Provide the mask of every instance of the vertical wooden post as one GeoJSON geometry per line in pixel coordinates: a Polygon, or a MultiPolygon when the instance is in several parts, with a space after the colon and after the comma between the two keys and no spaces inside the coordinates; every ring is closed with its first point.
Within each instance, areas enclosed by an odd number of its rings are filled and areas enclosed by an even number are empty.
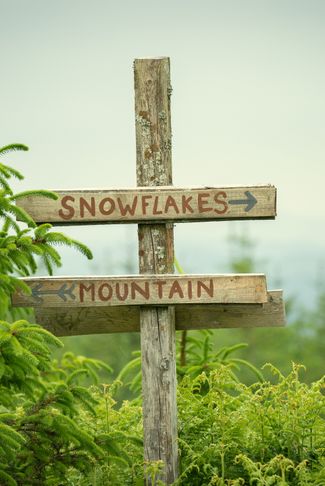
{"type": "MultiPolygon", "coordinates": [[[[175,337],[175,320],[173,307],[141,308],[140,318],[142,363],[142,382],[144,433],[144,461],[153,461],[162,460],[164,464],[163,472],[158,478],[168,485],[176,481],[178,466],[177,429],[175,337]]],[[[171,135],[170,97],[171,93],[170,78],[170,65],[169,58],[155,58],[151,59],[136,59],[134,63],[136,134],[137,158],[137,186],[156,186],[172,184],[171,135]]],[[[173,224],[138,224],[139,255],[139,271],[143,274],[153,274],[174,273],[174,263],[173,224]]]]}

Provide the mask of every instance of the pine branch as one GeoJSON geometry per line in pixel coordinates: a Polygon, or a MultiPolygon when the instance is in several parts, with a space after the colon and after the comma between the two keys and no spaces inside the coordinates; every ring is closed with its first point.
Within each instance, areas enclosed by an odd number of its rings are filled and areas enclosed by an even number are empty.
{"type": "Polygon", "coordinates": [[[0,148],[0,155],[3,155],[10,152],[19,151],[28,151],[29,149],[26,145],[18,143],[13,143],[0,148]]]}
{"type": "Polygon", "coordinates": [[[19,193],[13,194],[10,198],[11,201],[15,201],[25,197],[34,196],[44,197],[53,200],[57,200],[59,196],[55,193],[51,191],[43,190],[26,190],[28,191],[23,191],[19,193]]]}

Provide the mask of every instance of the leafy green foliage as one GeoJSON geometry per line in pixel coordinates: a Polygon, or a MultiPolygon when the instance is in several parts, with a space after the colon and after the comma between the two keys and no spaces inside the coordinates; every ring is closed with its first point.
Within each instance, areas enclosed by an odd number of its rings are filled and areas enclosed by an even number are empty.
{"type": "Polygon", "coordinates": [[[247,344],[241,343],[228,347],[223,347],[216,351],[214,351],[215,346],[213,340],[214,333],[210,330],[203,330],[189,335],[183,331],[179,345],[179,350],[178,373],[180,377],[187,375],[194,377],[197,376],[203,372],[208,373],[222,365],[228,365],[232,371],[234,379],[238,380],[235,372],[240,370],[240,366],[244,366],[251,370],[261,382],[263,379],[263,375],[257,368],[247,361],[239,358],[235,358],[231,356],[234,352],[247,347],[247,344]]]}
{"type": "MultiPolygon", "coordinates": [[[[57,247],[63,244],[73,246],[89,257],[90,253],[82,244],[51,230],[51,226],[46,224],[37,227],[28,216],[16,209],[14,202],[27,193],[13,195],[8,182],[11,177],[23,178],[20,173],[1,164],[0,220],[4,221],[0,238],[0,300],[2,313],[0,323],[0,484],[12,486],[56,485],[101,486],[139,485],[144,483],[144,470],[153,485],[162,466],[161,461],[143,463],[143,441],[141,397],[120,404],[117,399],[124,382],[138,396],[141,388],[140,355],[138,351],[113,384],[99,384],[99,372],[111,373],[111,367],[99,360],[66,353],[58,360],[52,360],[52,349],[61,347],[61,341],[41,327],[25,319],[17,319],[10,323],[4,318],[10,295],[20,283],[16,275],[29,275],[37,269],[37,257],[46,259],[49,272],[61,262],[57,247]],[[22,219],[23,229],[16,222],[17,217],[22,219]]],[[[213,342],[213,333],[205,331],[191,334],[181,333],[178,345],[178,415],[180,462],[180,476],[175,485],[193,486],[210,485],[245,485],[320,486],[325,484],[325,417],[324,378],[308,385],[300,381],[300,367],[294,364],[287,376],[270,364],[262,371],[273,375],[273,381],[266,381],[262,374],[246,360],[232,356],[246,348],[244,344],[224,346],[216,352],[213,342]],[[240,367],[256,374],[259,381],[249,386],[241,383],[238,377],[240,367]]],[[[317,312],[310,316],[310,329],[317,333],[320,345],[323,340],[325,299],[321,298],[317,312]]],[[[0,148],[0,155],[15,150],[27,150],[19,144],[0,148]]],[[[297,329],[308,343],[308,333],[301,324],[297,329]]],[[[53,197],[49,192],[39,191],[40,196],[53,197]]],[[[253,263],[246,259],[246,267],[253,263]]]]}
{"type": "Polygon", "coordinates": [[[105,447],[98,443],[92,432],[86,424],[80,424],[82,413],[95,416],[96,397],[80,382],[86,377],[97,377],[94,370],[108,367],[97,360],[86,360],[69,355],[64,356],[61,363],[51,363],[51,346],[61,346],[61,342],[50,333],[36,324],[31,324],[23,319],[10,324],[4,321],[0,321],[0,354],[1,358],[0,403],[0,473],[6,484],[28,485],[37,484],[60,484],[64,482],[68,471],[72,468],[84,473],[91,470],[95,461],[105,455],[105,447]]]}
{"type": "MultiPolygon", "coordinates": [[[[36,225],[30,216],[21,208],[14,203],[21,198],[31,195],[54,199],[58,199],[54,193],[42,190],[34,191],[26,191],[14,194],[10,186],[10,181],[12,177],[23,180],[22,174],[16,170],[1,163],[0,168],[0,294],[0,314],[4,315],[9,303],[9,296],[18,288],[28,293],[29,289],[16,277],[32,275],[36,270],[38,265],[38,261],[42,261],[51,276],[54,268],[61,266],[61,258],[56,248],[61,245],[72,247],[91,260],[92,256],[90,251],[84,244],[61,233],[52,231],[50,224],[36,225]],[[17,222],[21,221],[22,225],[17,222]]],[[[0,148],[0,156],[16,150],[28,150],[27,146],[20,144],[13,144],[0,148]]]]}
{"type": "MultiPolygon", "coordinates": [[[[303,486],[324,484],[325,413],[324,379],[309,386],[301,382],[299,376],[299,366],[293,365],[290,373],[285,377],[273,366],[268,365],[275,377],[276,383],[264,381],[248,386],[238,382],[234,377],[230,366],[221,365],[208,374],[202,373],[194,378],[186,375],[178,385],[178,413],[180,464],[180,476],[175,485],[193,486],[210,485],[270,485],[303,486]]],[[[143,467],[155,478],[161,465],[159,461],[144,465],[142,458],[142,436],[141,403],[137,401],[125,401],[119,408],[114,398],[121,384],[115,383],[92,389],[97,400],[96,419],[90,423],[101,444],[106,443],[106,457],[99,459],[89,475],[74,470],[72,476],[74,483],[79,485],[100,484],[104,486],[113,485],[143,485],[143,467]]]]}
{"type": "MultiPolygon", "coordinates": [[[[247,346],[244,342],[230,347],[224,347],[216,351],[213,350],[214,346],[212,338],[214,334],[210,331],[204,330],[189,334],[185,331],[177,334],[181,337],[177,342],[177,362],[176,360],[178,381],[182,380],[186,375],[194,378],[204,372],[208,374],[215,369],[224,365],[228,365],[234,379],[238,381],[236,373],[242,366],[246,367],[256,376],[258,380],[263,381],[263,375],[257,368],[247,361],[240,358],[235,358],[230,355],[247,346]]],[[[142,381],[141,366],[141,352],[138,350],[132,353],[134,357],[123,367],[117,378],[119,380],[125,383],[134,396],[138,396],[141,392],[142,381]]]]}
{"type": "MultiPolygon", "coordinates": [[[[50,225],[37,226],[27,213],[15,205],[15,200],[32,194],[42,197],[56,198],[55,194],[45,191],[31,191],[14,194],[9,184],[11,176],[20,179],[24,178],[19,172],[4,164],[0,164],[0,257],[0,354],[0,483],[12,485],[45,484],[56,485],[65,480],[67,469],[89,470],[96,458],[104,455],[104,449],[96,443],[93,436],[84,428],[80,428],[78,419],[82,410],[87,410],[94,415],[96,400],[86,387],[80,385],[79,380],[85,375],[98,379],[96,370],[108,367],[99,361],[65,357],[60,365],[51,362],[51,348],[61,346],[61,342],[46,330],[23,319],[10,323],[5,320],[9,306],[11,294],[18,288],[28,292],[27,288],[15,275],[25,276],[34,273],[37,268],[36,256],[41,258],[51,274],[54,267],[61,265],[61,258],[54,246],[63,245],[73,246],[91,259],[91,252],[82,244],[60,233],[52,232],[50,225]]],[[[27,150],[26,145],[14,144],[0,148],[0,156],[16,150],[27,150]]]]}
{"type": "Polygon", "coordinates": [[[180,383],[179,398],[179,437],[182,471],[177,484],[188,485],[217,484],[237,484],[294,485],[321,484],[320,479],[323,475],[325,436],[324,414],[325,410],[324,389],[324,379],[309,386],[300,382],[298,374],[299,368],[294,365],[290,374],[285,377],[274,368],[277,378],[277,383],[263,382],[248,387],[235,381],[229,367],[221,367],[207,375],[203,373],[193,380],[186,378],[180,383]]]}

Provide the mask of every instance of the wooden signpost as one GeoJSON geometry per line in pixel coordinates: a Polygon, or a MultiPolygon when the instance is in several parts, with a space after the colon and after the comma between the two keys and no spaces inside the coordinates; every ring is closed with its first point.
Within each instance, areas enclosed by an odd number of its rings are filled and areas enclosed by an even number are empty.
{"type": "Polygon", "coordinates": [[[105,277],[52,277],[26,278],[25,282],[31,287],[31,295],[17,294],[15,301],[16,305],[39,307],[79,307],[88,306],[159,305],[165,305],[185,303],[191,304],[232,303],[267,303],[266,279],[264,275],[254,274],[234,274],[232,275],[172,275],[105,277]]]}
{"type": "MultiPolygon", "coordinates": [[[[264,304],[182,304],[175,305],[175,322],[176,330],[189,330],[235,328],[270,327],[279,327],[284,325],[284,306],[282,296],[282,291],[268,291],[268,302],[264,304]]],[[[61,307],[35,307],[36,322],[41,323],[57,336],[65,336],[125,332],[138,332],[140,328],[140,306],[126,306],[122,308],[113,306],[107,307],[88,306],[84,307],[61,307]]]]}
{"type": "Polygon", "coordinates": [[[197,329],[231,327],[283,326],[285,321],[282,291],[267,291],[265,276],[257,274],[237,275],[173,275],[174,263],[173,222],[244,219],[274,219],[276,215],[276,190],[273,186],[172,188],[170,94],[171,96],[169,58],[136,59],[134,66],[137,158],[137,189],[127,189],[58,191],[58,201],[51,201],[36,197],[28,197],[18,203],[38,222],[49,222],[55,224],[138,223],[139,261],[139,275],[128,276],[29,278],[24,280],[32,288],[29,297],[18,292],[13,299],[14,305],[35,307],[37,321],[59,336],[99,333],[141,331],[144,444],[144,461],[163,460],[164,468],[158,478],[166,484],[174,483],[178,475],[175,334],[175,329],[197,329]]]}
{"type": "Polygon", "coordinates": [[[126,223],[137,223],[166,221],[185,222],[208,220],[255,219],[274,219],[276,215],[276,187],[270,186],[238,187],[227,187],[217,188],[213,187],[195,188],[176,188],[166,187],[148,188],[140,187],[136,189],[67,191],[55,191],[58,196],[58,200],[44,200],[44,198],[26,197],[20,204],[32,217],[38,223],[49,222],[53,224],[126,223]]]}

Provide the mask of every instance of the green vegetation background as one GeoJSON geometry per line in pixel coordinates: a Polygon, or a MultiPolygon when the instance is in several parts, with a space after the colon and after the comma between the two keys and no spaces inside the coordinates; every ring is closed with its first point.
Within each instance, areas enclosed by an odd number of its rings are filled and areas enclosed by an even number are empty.
{"type": "MultiPolygon", "coordinates": [[[[212,341],[215,349],[232,346],[238,343],[246,343],[247,347],[238,350],[237,356],[250,362],[259,369],[266,363],[270,362],[285,374],[291,370],[291,362],[303,363],[306,368],[302,373],[301,377],[307,384],[320,378],[324,375],[325,335],[325,286],[319,283],[316,304],[311,308],[304,307],[294,295],[288,295],[284,288],[284,298],[286,305],[287,326],[280,328],[221,329],[213,331],[212,341]]],[[[74,352],[106,361],[114,368],[115,377],[129,360],[135,350],[140,349],[140,337],[138,333],[121,334],[99,335],[68,337],[62,339],[66,348],[74,352]]],[[[256,272],[265,274],[266,263],[257,261],[254,256],[254,244],[248,237],[232,235],[229,239],[229,244],[232,248],[232,256],[228,266],[229,272],[242,273],[256,272]]],[[[136,274],[136,263],[126,255],[125,263],[119,265],[118,272],[129,274],[131,269],[136,274]]],[[[249,384],[255,380],[255,375],[244,366],[239,372],[240,379],[249,384]]],[[[199,336],[199,332],[192,331],[190,335],[199,336]]],[[[182,262],[182,255],[177,255],[178,261],[182,262]]],[[[218,272],[218,269],[211,268],[211,273],[218,272]]],[[[190,273],[192,269],[186,268],[186,273],[190,273]]],[[[271,275],[267,275],[267,280],[270,280],[271,275]]],[[[182,333],[177,333],[180,340],[182,333]]]]}
{"type": "MultiPolygon", "coordinates": [[[[36,271],[41,261],[50,274],[62,261],[57,246],[70,246],[91,259],[91,251],[81,243],[53,230],[49,224],[37,226],[30,217],[15,205],[15,201],[28,193],[13,194],[9,183],[10,177],[22,178],[21,174],[10,167],[0,163],[0,345],[0,484],[12,486],[71,485],[87,486],[160,484],[161,461],[143,462],[139,336],[135,334],[64,338],[65,352],[57,352],[57,359],[53,360],[52,348],[63,346],[59,340],[35,323],[32,312],[10,308],[10,296],[16,288],[29,291],[16,275],[30,275],[36,271]],[[18,226],[16,218],[24,222],[18,226]],[[115,368],[113,376],[109,364],[115,368]]],[[[175,484],[192,486],[259,485],[290,486],[325,485],[325,405],[323,368],[325,292],[320,289],[318,302],[314,309],[302,311],[293,298],[288,303],[289,324],[286,328],[187,332],[179,333],[177,350],[179,455],[180,475],[175,484]],[[306,371],[291,360],[307,366],[306,371]],[[262,367],[267,360],[273,363],[262,367]]],[[[252,242],[243,238],[236,238],[236,249],[228,270],[237,272],[262,271],[252,256],[252,242]]],[[[16,150],[27,150],[22,144],[0,148],[0,155],[16,150]]],[[[41,196],[55,198],[54,194],[44,191],[37,191],[41,196]]]]}

